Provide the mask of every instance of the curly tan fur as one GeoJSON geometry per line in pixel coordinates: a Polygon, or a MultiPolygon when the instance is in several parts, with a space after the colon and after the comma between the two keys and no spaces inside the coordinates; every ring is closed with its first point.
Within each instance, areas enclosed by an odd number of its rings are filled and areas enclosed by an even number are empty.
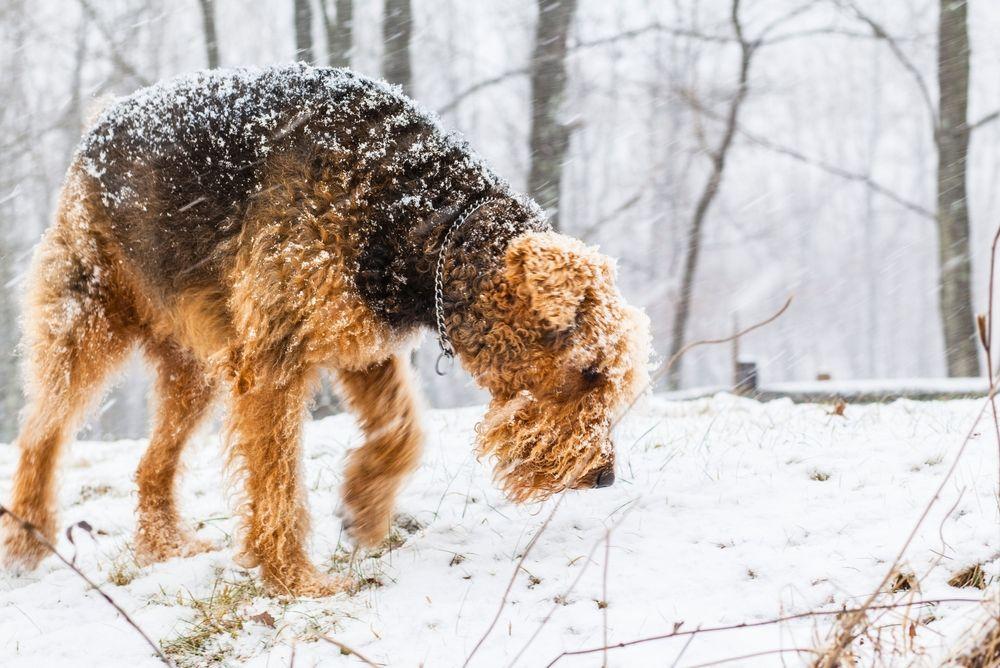
{"type": "Polygon", "coordinates": [[[398,355],[363,371],[341,370],[339,374],[340,387],[350,407],[357,415],[366,438],[364,445],[352,452],[345,475],[344,496],[347,507],[351,532],[360,543],[371,546],[377,544],[389,529],[396,493],[406,477],[418,464],[423,442],[423,435],[419,423],[415,394],[410,384],[408,362],[398,355]]]}
{"type": "MultiPolygon", "coordinates": [[[[398,93],[348,72],[296,67],[259,74],[213,72],[179,82],[185,96],[139,93],[104,115],[84,142],[68,174],[55,223],[36,251],[25,312],[29,403],[18,442],[22,450],[11,507],[52,539],[56,530],[54,473],[59,452],[104,381],[136,345],[157,369],[154,435],[138,469],[137,555],[144,564],[213,548],[183,527],[174,494],[182,449],[217,397],[225,398],[229,469],[243,480],[240,563],[260,567],[261,577],[275,592],[319,596],[345,590],[348,581],[320,572],[308,558],[309,517],[302,471],[301,428],[321,370],[331,369],[366,438],[349,456],[343,488],[349,531],[360,544],[376,544],[387,532],[398,489],[418,462],[423,440],[417,399],[405,361],[419,331],[433,323],[433,266],[451,220],[485,193],[494,198],[457,230],[446,253],[443,302],[449,334],[464,365],[493,396],[479,433],[478,452],[495,460],[497,480],[514,501],[536,500],[565,489],[609,484],[615,462],[609,426],[616,413],[644,386],[648,338],[646,318],[626,304],[615,287],[612,261],[577,241],[548,231],[536,206],[514,194],[460,143],[448,138],[398,93]],[[247,100],[250,122],[281,124],[265,151],[244,135],[242,121],[228,129],[201,125],[225,113],[224,106],[247,100]],[[157,120],[156,132],[129,133],[151,113],[157,120]],[[300,110],[313,100],[318,105],[307,118],[300,110]]],[[[45,553],[25,531],[6,521],[3,533],[5,563],[32,567],[45,553]]]]}
{"type": "Polygon", "coordinates": [[[610,260],[574,239],[548,232],[527,234],[515,239],[506,252],[504,271],[495,274],[491,288],[483,291],[469,313],[453,317],[456,343],[465,365],[493,396],[486,418],[479,428],[479,453],[496,458],[498,478],[509,496],[518,501],[542,498],[568,487],[591,487],[598,472],[615,465],[609,430],[615,411],[634,397],[646,384],[648,323],[642,313],[626,305],[614,284],[614,273],[610,260]]]}
{"type": "Polygon", "coordinates": [[[155,392],[159,400],[155,410],[155,421],[149,446],[140,462],[136,475],[139,497],[135,552],[139,563],[152,563],[178,556],[186,556],[213,549],[213,544],[194,537],[182,527],[176,506],[175,489],[180,455],[189,438],[202,422],[208,413],[215,395],[216,385],[201,362],[173,340],[147,342],[146,347],[147,357],[155,367],[157,376],[155,392]]]}

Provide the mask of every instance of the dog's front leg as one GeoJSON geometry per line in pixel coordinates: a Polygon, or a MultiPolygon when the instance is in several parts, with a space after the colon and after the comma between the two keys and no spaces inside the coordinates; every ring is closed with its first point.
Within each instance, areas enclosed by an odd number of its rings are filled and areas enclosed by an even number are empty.
{"type": "Polygon", "coordinates": [[[301,457],[301,426],[311,386],[308,372],[284,368],[281,378],[266,377],[267,364],[246,364],[233,380],[231,422],[232,446],[246,480],[244,564],[260,565],[262,579],[273,591],[300,596],[327,596],[346,589],[348,581],[323,574],[308,559],[306,549],[309,521],[300,469],[301,457]]]}
{"type": "Polygon", "coordinates": [[[399,355],[360,371],[338,371],[341,391],[357,418],[365,435],[365,443],[350,454],[343,490],[344,501],[349,513],[349,532],[359,544],[370,546],[379,543],[388,531],[397,493],[406,476],[416,467],[421,453],[423,438],[418,419],[415,393],[410,382],[407,362],[399,355]]]}

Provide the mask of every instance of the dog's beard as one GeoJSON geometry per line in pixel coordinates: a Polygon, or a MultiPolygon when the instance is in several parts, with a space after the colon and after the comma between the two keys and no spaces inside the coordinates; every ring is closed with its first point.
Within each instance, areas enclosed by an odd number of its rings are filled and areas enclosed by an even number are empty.
{"type": "MultiPolygon", "coordinates": [[[[596,480],[596,474],[614,464],[614,454],[610,436],[611,426],[631,404],[638,394],[648,389],[649,337],[648,318],[640,311],[626,305],[617,297],[605,303],[601,318],[591,312],[589,319],[607,326],[581,332],[582,339],[600,341],[604,350],[600,360],[605,380],[599,387],[569,396],[538,394],[523,390],[512,398],[494,398],[483,421],[477,428],[478,455],[492,457],[495,464],[494,478],[510,499],[519,502],[542,500],[564,489],[587,486],[586,480],[596,480]]],[[[552,390],[543,384],[542,391],[552,390]]]]}
{"type": "Polygon", "coordinates": [[[607,409],[594,397],[583,397],[575,401],[540,401],[526,391],[507,401],[493,401],[484,420],[478,427],[478,453],[495,459],[495,479],[508,497],[515,502],[539,501],[565,489],[571,488],[591,472],[607,466],[613,462],[613,452],[609,436],[609,419],[607,409]]]}

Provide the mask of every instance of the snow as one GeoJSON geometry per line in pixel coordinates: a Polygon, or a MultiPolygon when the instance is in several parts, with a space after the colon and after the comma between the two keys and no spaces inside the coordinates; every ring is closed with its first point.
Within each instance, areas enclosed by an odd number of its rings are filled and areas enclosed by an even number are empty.
{"type": "MultiPolygon", "coordinates": [[[[498,623],[470,665],[508,666],[537,631],[538,635],[516,665],[544,666],[563,651],[603,645],[604,612],[611,643],[668,632],[682,621],[681,630],[758,621],[818,609],[830,611],[859,604],[878,583],[944,475],[982,406],[980,400],[849,405],[840,417],[827,406],[755,401],[722,395],[684,402],[654,398],[636,408],[618,429],[618,482],[608,489],[568,493],[525,561],[498,623]],[[603,539],[611,526],[608,564],[603,539]]],[[[286,603],[251,592],[236,610],[243,627],[205,639],[200,655],[173,654],[180,665],[210,665],[289,666],[294,647],[295,666],[362,665],[314,636],[323,632],[379,663],[396,666],[460,666],[494,617],[516,562],[557,501],[521,508],[506,502],[491,483],[490,469],[472,455],[473,430],[481,408],[428,412],[428,448],[422,465],[401,495],[398,510],[409,516],[391,549],[359,557],[354,567],[370,583],[354,595],[286,603]]],[[[202,536],[224,545],[219,551],[139,569],[129,566],[128,542],[135,522],[133,473],[144,442],[75,443],[65,462],[60,494],[64,526],[85,519],[96,529],[94,542],[77,532],[77,562],[158,641],[190,634],[196,613],[190,603],[232,583],[253,583],[252,576],[232,563],[232,490],[221,484],[223,458],[217,436],[192,445],[182,488],[183,506],[202,536]],[[108,583],[110,574],[124,571],[136,577],[122,586],[108,583]]],[[[73,574],[51,558],[30,575],[0,574],[0,663],[5,666],[158,666],[143,640],[73,574]]],[[[884,600],[981,599],[980,590],[951,588],[946,580],[969,564],[982,563],[989,579],[1000,576],[1000,521],[996,499],[997,449],[990,422],[979,423],[958,468],[904,557],[904,569],[922,575],[920,590],[889,596],[884,600]]],[[[828,633],[831,617],[722,632],[646,643],[609,654],[611,666],[689,665],[778,648],[813,647],[828,633]]],[[[344,454],[360,440],[351,417],[338,416],[307,424],[305,464],[314,526],[313,553],[319,563],[347,569],[336,510],[344,454]]],[[[917,665],[937,665],[942,653],[983,612],[979,604],[955,602],[888,613],[881,619],[883,644],[902,638],[901,619],[934,620],[916,628],[917,665]]],[[[0,497],[7,498],[16,449],[0,447],[0,497]]],[[[559,666],[599,666],[600,654],[560,659],[559,666]]],[[[778,656],[771,655],[733,665],[779,665],[778,656]]],[[[800,665],[806,658],[786,653],[785,665],[800,665]]],[[[70,555],[74,549],[62,535],[59,548],[70,555]]]]}
{"type": "MultiPolygon", "coordinates": [[[[893,378],[797,381],[764,383],[759,386],[759,394],[772,398],[783,395],[806,397],[802,400],[822,401],[816,397],[837,397],[849,400],[864,397],[869,401],[873,398],[904,396],[911,398],[938,399],[946,395],[952,398],[970,398],[979,395],[986,397],[990,388],[985,377],[958,377],[953,378],[893,378]]],[[[687,388],[665,393],[664,397],[674,401],[698,399],[726,391],[726,386],[717,385],[687,388]]]]}
{"type": "Polygon", "coordinates": [[[768,392],[801,393],[824,392],[847,396],[854,394],[876,394],[881,393],[890,394],[904,392],[931,394],[935,393],[987,394],[989,389],[988,382],[983,378],[906,378],[884,379],[864,379],[770,383],[765,386],[768,392]]]}

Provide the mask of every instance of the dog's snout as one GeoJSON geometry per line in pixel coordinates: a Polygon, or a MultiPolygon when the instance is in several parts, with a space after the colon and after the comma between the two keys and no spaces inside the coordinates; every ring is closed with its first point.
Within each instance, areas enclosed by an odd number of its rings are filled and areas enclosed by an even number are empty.
{"type": "Polygon", "coordinates": [[[610,486],[615,482],[615,475],[614,470],[611,466],[600,471],[596,477],[594,487],[597,488],[602,488],[610,486]]]}

